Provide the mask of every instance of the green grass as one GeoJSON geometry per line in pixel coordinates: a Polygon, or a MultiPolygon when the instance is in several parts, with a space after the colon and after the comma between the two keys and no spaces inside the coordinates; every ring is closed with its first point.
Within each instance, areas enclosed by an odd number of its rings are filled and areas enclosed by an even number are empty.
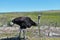
{"type": "Polygon", "coordinates": [[[58,15],[54,16],[56,15],[43,15],[41,18],[41,26],[43,24],[47,24],[47,25],[55,23],[54,24],[57,22],[57,26],[60,26],[59,23],[60,25],[60,16],[58,15]]]}
{"type": "MultiPolygon", "coordinates": [[[[0,26],[9,22],[9,21],[11,21],[13,18],[20,17],[20,16],[27,16],[29,17],[36,22],[38,21],[38,15],[40,14],[40,15],[43,15],[41,16],[40,25],[49,25],[49,24],[54,24],[55,25],[55,23],[57,22],[57,27],[60,27],[60,12],[51,12],[51,11],[50,12],[26,12],[27,13],[23,12],[23,13],[21,13],[20,12],[19,13],[17,12],[16,14],[15,12],[11,12],[11,13],[4,13],[4,14],[0,14],[0,26]]],[[[34,38],[32,37],[33,35],[31,34],[31,32],[28,32],[27,35],[30,36],[30,40],[60,40],[60,38],[34,38]],[[32,36],[31,36],[32,35],[32,36]]],[[[5,36],[15,36],[16,34],[12,33],[12,34],[7,34],[8,33],[0,34],[0,37],[5,37],[5,36]]]]}
{"type": "Polygon", "coordinates": [[[41,25],[45,25],[54,24],[54,26],[57,21],[57,26],[60,27],[59,23],[60,25],[60,12],[54,12],[56,11],[52,12],[23,12],[19,13],[21,12],[15,12],[17,13],[13,12],[9,13],[0,14],[0,25],[3,25],[5,21],[5,25],[8,21],[10,21],[14,18],[22,16],[28,16],[29,17],[36,22],[38,21],[38,16],[40,13],[41,17],[40,23],[41,25]]]}
{"type": "Polygon", "coordinates": [[[6,37],[5,38],[9,37],[13,37],[17,36],[18,33],[2,33],[1,35],[0,33],[0,38],[6,37]]]}
{"type": "Polygon", "coordinates": [[[39,37],[41,38],[32,38],[29,40],[60,40],[60,38],[43,38],[39,37]]]}

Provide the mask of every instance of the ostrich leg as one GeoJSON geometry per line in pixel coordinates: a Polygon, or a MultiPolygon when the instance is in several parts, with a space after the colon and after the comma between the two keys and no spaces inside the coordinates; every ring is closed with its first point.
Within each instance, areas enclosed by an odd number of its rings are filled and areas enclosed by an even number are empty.
{"type": "Polygon", "coordinates": [[[23,36],[24,40],[26,40],[26,36],[25,38],[26,34],[26,30],[24,28],[23,31],[23,36]]]}
{"type": "Polygon", "coordinates": [[[19,29],[19,39],[21,39],[21,29],[19,29]]]}
{"type": "Polygon", "coordinates": [[[19,36],[20,40],[26,40],[25,34],[26,35],[25,29],[20,29],[19,36]]]}

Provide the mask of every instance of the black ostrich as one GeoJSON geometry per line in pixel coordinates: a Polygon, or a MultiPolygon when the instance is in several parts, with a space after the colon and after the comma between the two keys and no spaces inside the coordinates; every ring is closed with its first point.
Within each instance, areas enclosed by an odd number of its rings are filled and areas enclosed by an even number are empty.
{"type": "MultiPolygon", "coordinates": [[[[33,26],[37,26],[37,24],[29,17],[18,17],[12,20],[13,25],[14,24],[16,24],[20,26],[20,33],[21,33],[21,29],[31,28],[29,27],[33,26]]],[[[26,32],[24,31],[23,31],[24,33],[26,32]]],[[[20,34],[20,35],[21,35],[22,34],[20,34]]]]}
{"type": "Polygon", "coordinates": [[[29,28],[32,26],[36,26],[37,25],[33,20],[32,22],[31,18],[27,17],[18,17],[14,19],[11,21],[15,24],[16,24],[20,26],[20,29],[24,29],[29,28]]]}

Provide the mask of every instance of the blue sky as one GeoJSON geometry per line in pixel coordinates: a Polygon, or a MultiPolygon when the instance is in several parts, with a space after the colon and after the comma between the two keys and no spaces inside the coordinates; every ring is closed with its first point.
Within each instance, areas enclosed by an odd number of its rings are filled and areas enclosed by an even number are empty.
{"type": "Polygon", "coordinates": [[[51,10],[60,10],[60,0],[0,0],[0,12],[25,12],[34,11],[38,11],[51,10]]]}

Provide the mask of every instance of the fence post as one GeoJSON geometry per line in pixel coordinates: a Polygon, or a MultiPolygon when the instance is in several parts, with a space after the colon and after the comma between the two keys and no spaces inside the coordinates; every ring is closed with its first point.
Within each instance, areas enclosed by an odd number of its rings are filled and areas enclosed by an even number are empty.
{"type": "Polygon", "coordinates": [[[57,22],[55,22],[55,27],[57,27],[57,22]]]}
{"type": "Polygon", "coordinates": [[[40,19],[41,15],[38,15],[38,27],[39,35],[40,37],[40,19]]]}

